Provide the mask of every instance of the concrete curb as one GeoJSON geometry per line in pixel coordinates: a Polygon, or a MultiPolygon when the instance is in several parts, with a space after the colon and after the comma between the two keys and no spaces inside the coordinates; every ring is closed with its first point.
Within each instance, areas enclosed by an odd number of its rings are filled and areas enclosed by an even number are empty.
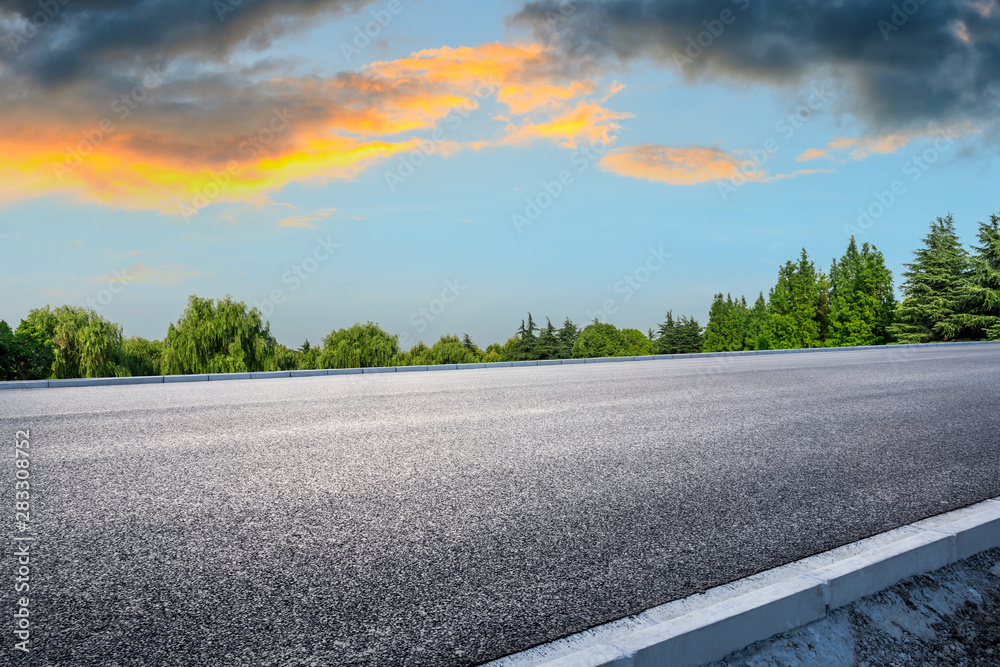
{"type": "Polygon", "coordinates": [[[604,358],[458,364],[431,366],[392,367],[239,373],[179,376],[162,376],[25,381],[0,381],[0,389],[23,389],[168,383],[181,382],[284,378],[405,372],[436,371],[565,365],[589,363],[639,362],[652,361],[730,357],[846,351],[896,350],[905,349],[974,345],[1000,345],[1000,341],[969,341],[962,342],[875,346],[813,348],[805,349],[748,351],[667,355],[655,355],[635,357],[612,357],[604,358]]]}
{"type": "Polygon", "coordinates": [[[694,667],[722,659],[754,643],[824,618],[829,612],[890,587],[907,578],[939,569],[1000,545],[1000,499],[992,499],[958,510],[933,517],[686,598],[553,642],[487,663],[487,667],[694,667]]]}

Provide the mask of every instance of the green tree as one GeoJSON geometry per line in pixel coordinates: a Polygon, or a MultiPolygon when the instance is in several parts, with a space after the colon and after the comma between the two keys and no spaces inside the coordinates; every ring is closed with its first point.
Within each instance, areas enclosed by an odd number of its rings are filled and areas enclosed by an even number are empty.
{"type": "Polygon", "coordinates": [[[192,295],[176,325],[169,324],[161,362],[161,372],[168,375],[213,373],[254,372],[274,370],[275,341],[269,330],[269,324],[263,321],[259,309],[248,309],[244,303],[235,301],[228,295],[222,300],[204,299],[192,295]]]}
{"type": "Polygon", "coordinates": [[[529,361],[538,359],[537,338],[535,332],[539,330],[529,311],[527,324],[523,319],[515,337],[516,341],[509,353],[511,361],[529,361]]]}
{"type": "Polygon", "coordinates": [[[728,293],[724,299],[720,292],[715,297],[709,313],[709,321],[704,333],[702,350],[706,352],[739,351],[744,349],[747,323],[749,318],[749,309],[744,298],[735,301],[728,293]]]}
{"type": "Polygon", "coordinates": [[[779,269],[778,283],[771,291],[769,301],[769,315],[765,335],[773,349],[788,349],[820,347],[824,345],[829,319],[829,284],[825,275],[816,270],[814,263],[809,259],[806,250],[802,249],[798,262],[789,261],[779,269]]]}
{"type": "Polygon", "coordinates": [[[886,266],[882,253],[866,242],[859,252],[853,235],[844,256],[839,260],[833,260],[830,271],[830,325],[826,344],[833,346],[861,346],[886,344],[889,340],[888,328],[891,324],[896,306],[891,273],[886,266]]]}
{"type": "Polygon", "coordinates": [[[127,338],[123,341],[125,365],[132,377],[145,376],[154,376],[162,374],[160,370],[164,343],[158,340],[152,341],[136,336],[127,338]]]}
{"type": "Polygon", "coordinates": [[[955,231],[953,218],[950,214],[931,223],[929,233],[923,240],[924,246],[914,252],[914,262],[903,265],[908,268],[903,273],[904,281],[901,286],[903,298],[896,308],[895,321],[888,331],[899,343],[920,343],[957,340],[963,333],[962,298],[969,267],[969,258],[955,231]]]}
{"type": "Polygon", "coordinates": [[[536,349],[535,354],[537,359],[542,360],[559,359],[560,349],[558,336],[558,332],[548,317],[546,317],[547,323],[546,327],[540,330],[536,343],[536,349]]]}
{"type": "Polygon", "coordinates": [[[78,378],[121,377],[129,374],[125,361],[122,331],[120,325],[112,323],[91,310],[80,307],[64,305],[54,309],[48,307],[31,310],[26,321],[37,332],[43,332],[53,345],[54,359],[52,366],[52,377],[57,379],[78,378]]]}
{"type": "Polygon", "coordinates": [[[659,325],[655,342],[656,354],[687,354],[701,352],[703,345],[702,328],[693,317],[682,316],[678,321],[673,318],[672,311],[668,310],[665,321],[659,325]]]}
{"type": "Polygon", "coordinates": [[[491,343],[487,348],[482,358],[483,363],[493,363],[505,361],[506,353],[504,346],[498,343],[491,343]]]}
{"type": "Polygon", "coordinates": [[[629,342],[623,334],[614,325],[607,323],[594,322],[583,329],[577,338],[573,350],[573,358],[593,358],[623,356],[634,356],[629,342]]]}
{"type": "Polygon", "coordinates": [[[573,347],[580,333],[580,328],[568,317],[566,317],[562,326],[558,331],[557,335],[558,347],[558,358],[565,359],[570,359],[573,355],[573,347]]]}
{"type": "Polygon", "coordinates": [[[478,361],[481,360],[485,353],[474,343],[469,335],[465,333],[462,338],[462,346],[474,356],[478,361]]]}
{"type": "Polygon", "coordinates": [[[456,335],[443,335],[430,349],[425,346],[412,350],[408,365],[414,365],[418,366],[429,365],[461,364],[479,363],[483,356],[474,345],[470,348],[465,342],[456,335]]]}
{"type": "Polygon", "coordinates": [[[55,357],[53,345],[45,333],[38,327],[22,319],[15,333],[7,323],[0,319],[0,381],[21,380],[37,380],[50,378],[55,357]]]}
{"type": "Polygon", "coordinates": [[[981,245],[973,247],[976,253],[971,260],[972,269],[968,279],[960,290],[959,297],[963,313],[957,317],[962,327],[974,338],[979,339],[1000,340],[1000,218],[993,214],[989,223],[980,223],[978,237],[981,245]]]}
{"type": "Polygon", "coordinates": [[[320,368],[319,358],[323,348],[311,345],[307,338],[298,350],[296,370],[316,370],[320,368]]]}
{"type": "Polygon", "coordinates": [[[771,349],[770,339],[767,334],[769,314],[768,305],[761,291],[758,298],[748,313],[744,346],[746,350],[764,350],[771,349]]]}
{"type": "Polygon", "coordinates": [[[621,335],[624,342],[624,346],[620,355],[612,355],[615,356],[647,356],[655,354],[654,344],[644,333],[636,329],[626,328],[621,330],[621,335]]]}
{"type": "Polygon", "coordinates": [[[400,351],[398,345],[398,336],[389,334],[371,321],[364,324],[357,323],[348,328],[333,331],[324,338],[320,362],[321,368],[334,369],[381,367],[396,365],[400,351]]]}

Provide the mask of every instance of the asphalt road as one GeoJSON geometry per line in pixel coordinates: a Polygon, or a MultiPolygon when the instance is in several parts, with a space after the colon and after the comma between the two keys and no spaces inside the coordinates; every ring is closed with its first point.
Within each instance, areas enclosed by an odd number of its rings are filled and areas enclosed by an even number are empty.
{"type": "Polygon", "coordinates": [[[973,346],[403,374],[0,392],[0,500],[9,536],[14,534],[14,433],[30,429],[31,473],[31,650],[27,656],[13,650],[14,546],[2,550],[0,663],[96,665],[471,665],[497,657],[940,512],[1000,495],[1000,346],[973,346]]]}

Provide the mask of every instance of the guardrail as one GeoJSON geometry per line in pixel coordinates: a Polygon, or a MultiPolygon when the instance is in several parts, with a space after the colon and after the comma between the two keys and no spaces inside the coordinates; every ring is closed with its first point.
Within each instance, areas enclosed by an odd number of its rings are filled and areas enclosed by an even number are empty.
{"type": "Polygon", "coordinates": [[[827,352],[834,351],[866,351],[977,345],[1000,345],[1000,341],[963,341],[958,342],[848,347],[827,347],[792,349],[635,356],[631,357],[604,357],[600,358],[528,361],[388,367],[233,373],[128,377],[63,379],[0,382],[0,390],[96,386],[151,384],[209,381],[286,378],[404,372],[439,371],[533,366],[569,365],[573,364],[668,360],[827,352]]]}

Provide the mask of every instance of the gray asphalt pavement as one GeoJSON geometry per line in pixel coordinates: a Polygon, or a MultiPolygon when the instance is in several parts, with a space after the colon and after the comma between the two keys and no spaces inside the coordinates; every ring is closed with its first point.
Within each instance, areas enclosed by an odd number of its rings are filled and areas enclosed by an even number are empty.
{"type": "Polygon", "coordinates": [[[14,535],[15,431],[31,430],[31,653],[13,651],[15,546],[2,550],[0,663],[43,665],[472,665],[926,517],[1000,495],[1000,346],[975,346],[378,375],[0,392],[0,498],[9,537],[14,535]]]}

